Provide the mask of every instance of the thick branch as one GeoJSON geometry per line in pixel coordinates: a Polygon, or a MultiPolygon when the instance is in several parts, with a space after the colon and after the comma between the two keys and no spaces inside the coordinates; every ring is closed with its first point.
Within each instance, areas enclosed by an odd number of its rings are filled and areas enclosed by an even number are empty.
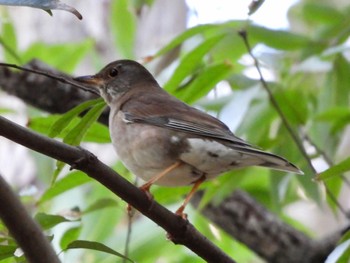
{"type": "MultiPolygon", "coordinates": [[[[337,242],[341,236],[340,232],[333,235],[328,239],[321,242],[313,240],[282,221],[259,204],[246,193],[242,191],[236,191],[217,206],[215,206],[209,203],[202,211],[205,216],[218,225],[225,231],[249,247],[263,258],[272,263],[313,263],[324,262],[328,255],[335,247],[337,242]]],[[[193,204],[197,206],[201,198],[201,193],[198,193],[193,199],[193,204]]]]}
{"type": "Polygon", "coordinates": [[[33,263],[45,263],[49,262],[56,263],[60,262],[48,239],[44,235],[38,224],[31,218],[17,196],[11,189],[4,179],[0,175],[0,218],[9,230],[11,234],[23,251],[27,260],[33,263]]]}
{"type": "Polygon", "coordinates": [[[102,184],[153,221],[166,230],[174,243],[184,245],[208,262],[235,262],[225,254],[205,237],[198,232],[190,223],[177,216],[148,197],[145,193],[130,183],[110,168],[101,162],[92,154],[80,148],[73,147],[33,132],[14,123],[0,116],[0,135],[31,149],[58,160],[65,162],[73,167],[82,171],[102,184]]]}
{"type": "MultiPolygon", "coordinates": [[[[1,67],[0,74],[0,85],[3,90],[10,94],[18,97],[28,104],[39,108],[51,113],[63,113],[82,102],[83,101],[95,98],[98,96],[79,89],[75,88],[68,84],[65,84],[47,77],[23,71],[12,71],[5,67],[1,67]]],[[[27,65],[27,68],[38,69],[61,76],[69,78],[69,76],[63,73],[49,67],[36,60],[34,60],[27,65]]]]}
{"type": "MultiPolygon", "coordinates": [[[[39,75],[24,71],[16,71],[10,70],[6,67],[0,67],[0,88],[10,94],[22,99],[25,103],[51,113],[64,113],[81,103],[98,97],[94,94],[80,89],[76,87],[45,76],[39,75]]],[[[70,76],[48,66],[37,60],[33,60],[25,66],[28,68],[39,70],[70,79],[70,76]]],[[[101,115],[100,121],[104,123],[108,123],[108,110],[101,115]]]]}

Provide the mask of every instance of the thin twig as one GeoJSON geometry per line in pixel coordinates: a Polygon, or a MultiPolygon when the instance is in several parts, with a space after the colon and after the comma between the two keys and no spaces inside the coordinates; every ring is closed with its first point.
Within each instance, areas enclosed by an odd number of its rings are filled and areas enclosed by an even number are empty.
{"type": "Polygon", "coordinates": [[[129,249],[131,240],[132,228],[132,222],[133,216],[128,213],[127,224],[127,233],[125,243],[124,254],[125,258],[123,258],[123,263],[126,263],[129,256],[129,249]]]}
{"type": "MultiPolygon", "coordinates": [[[[123,263],[127,262],[126,259],[127,258],[128,258],[130,244],[131,240],[132,228],[132,221],[134,214],[135,214],[133,210],[134,210],[129,204],[128,206],[128,211],[127,216],[128,214],[127,221],[128,225],[127,226],[127,233],[125,243],[124,254],[126,258],[123,259],[123,263]]],[[[138,177],[135,177],[134,184],[136,187],[138,184],[138,177]]]]}
{"type": "Polygon", "coordinates": [[[254,62],[254,64],[258,72],[259,76],[261,82],[263,87],[268,94],[270,101],[280,117],[284,125],[287,129],[292,138],[296,144],[300,152],[301,152],[308,164],[308,165],[314,174],[316,174],[316,171],[304,147],[302,142],[298,136],[295,132],[287,119],[284,115],[273,94],[263,76],[257,59],[252,52],[247,36],[247,32],[244,30],[242,30],[238,32],[239,34],[242,38],[250,56],[251,56],[254,62]]]}
{"type": "Polygon", "coordinates": [[[36,74],[45,76],[49,78],[54,79],[60,82],[67,84],[69,84],[85,91],[86,91],[99,95],[98,91],[91,88],[91,89],[85,86],[81,85],[76,82],[72,80],[72,81],[64,77],[55,75],[48,72],[46,72],[39,70],[31,69],[19,66],[14,64],[4,63],[0,63],[0,66],[14,68],[24,71],[30,72],[36,74]]]}
{"type": "Polygon", "coordinates": [[[346,218],[350,218],[350,216],[348,212],[344,209],[334,195],[330,191],[326,184],[324,184],[326,192],[331,200],[332,200],[339,209],[344,215],[346,218]]]}
{"type": "MultiPolygon", "coordinates": [[[[270,101],[280,117],[284,125],[288,131],[307,163],[314,175],[317,173],[315,168],[304,147],[302,142],[299,137],[293,129],[289,122],[283,113],[278,103],[268,85],[263,76],[257,59],[252,52],[247,36],[247,30],[242,30],[238,32],[242,38],[250,56],[252,57],[255,66],[258,72],[259,76],[261,82],[263,87],[268,94],[270,101]]],[[[350,216],[340,204],[337,200],[335,196],[331,193],[326,184],[324,184],[327,193],[343,214],[348,218],[350,216]]]]}
{"type": "MultiPolygon", "coordinates": [[[[315,149],[318,154],[322,156],[323,160],[330,166],[333,166],[334,164],[333,162],[326,152],[321,149],[306,133],[304,136],[305,140],[307,140],[315,149]]],[[[341,174],[340,176],[344,183],[349,187],[350,187],[350,181],[343,175],[345,174],[341,174]]]]}

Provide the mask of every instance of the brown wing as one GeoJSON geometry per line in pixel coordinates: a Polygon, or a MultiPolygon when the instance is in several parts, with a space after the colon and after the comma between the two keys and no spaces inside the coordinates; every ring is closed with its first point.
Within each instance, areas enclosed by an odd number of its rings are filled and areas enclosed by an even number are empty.
{"type": "Polygon", "coordinates": [[[139,94],[136,98],[131,96],[121,105],[120,109],[124,114],[125,120],[131,123],[141,123],[160,127],[208,138],[208,139],[217,140],[236,151],[254,156],[264,161],[259,165],[274,169],[294,172],[302,174],[302,172],[294,165],[284,158],[258,149],[234,135],[224,123],[217,119],[207,114],[187,105],[166,93],[160,92],[155,96],[143,96],[139,94]]]}
{"type": "Polygon", "coordinates": [[[155,95],[147,94],[147,96],[138,93],[131,97],[123,103],[120,109],[124,114],[127,121],[148,124],[170,129],[198,136],[227,141],[239,146],[251,146],[250,144],[234,135],[224,123],[208,114],[193,108],[164,92],[160,92],[155,95]]]}

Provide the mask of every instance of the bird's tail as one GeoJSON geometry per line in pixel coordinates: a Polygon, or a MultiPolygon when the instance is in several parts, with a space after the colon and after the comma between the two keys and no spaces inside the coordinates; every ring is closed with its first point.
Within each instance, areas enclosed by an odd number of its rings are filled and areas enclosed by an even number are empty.
{"type": "Polygon", "coordinates": [[[263,155],[259,155],[263,158],[261,158],[264,162],[260,164],[259,165],[259,166],[266,167],[271,169],[283,171],[296,173],[299,174],[305,174],[299,168],[284,158],[277,155],[266,153],[262,156],[263,155]]]}
{"type": "Polygon", "coordinates": [[[284,158],[280,156],[270,153],[251,147],[245,147],[247,146],[243,147],[237,147],[241,149],[234,148],[238,151],[249,155],[253,157],[254,156],[257,162],[256,166],[259,166],[266,167],[271,169],[283,171],[296,173],[299,174],[305,174],[299,168],[284,158]]]}

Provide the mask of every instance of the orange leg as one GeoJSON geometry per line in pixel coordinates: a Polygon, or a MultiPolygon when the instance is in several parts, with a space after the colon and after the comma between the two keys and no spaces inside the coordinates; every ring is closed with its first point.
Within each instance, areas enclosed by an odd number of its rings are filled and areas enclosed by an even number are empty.
{"type": "Polygon", "coordinates": [[[149,193],[150,187],[156,182],[167,174],[181,165],[181,162],[178,161],[176,162],[164,170],[160,173],[150,179],[150,180],[139,188],[147,193],[149,193]]]}
{"type": "MultiPolygon", "coordinates": [[[[150,187],[157,181],[168,173],[170,172],[181,165],[181,162],[178,161],[176,162],[164,170],[160,173],[150,179],[150,180],[140,187],[138,188],[143,191],[144,191],[151,201],[152,197],[153,198],[150,192],[150,187]]],[[[129,204],[128,203],[127,210],[127,211],[130,217],[134,216],[133,215],[133,209],[131,205],[129,204]]]]}
{"type": "Polygon", "coordinates": [[[201,184],[205,181],[206,177],[204,175],[201,177],[196,181],[195,182],[191,190],[187,196],[186,197],[183,203],[175,213],[175,214],[180,216],[185,219],[187,219],[187,215],[184,213],[183,213],[185,208],[197,190],[201,184]]]}

